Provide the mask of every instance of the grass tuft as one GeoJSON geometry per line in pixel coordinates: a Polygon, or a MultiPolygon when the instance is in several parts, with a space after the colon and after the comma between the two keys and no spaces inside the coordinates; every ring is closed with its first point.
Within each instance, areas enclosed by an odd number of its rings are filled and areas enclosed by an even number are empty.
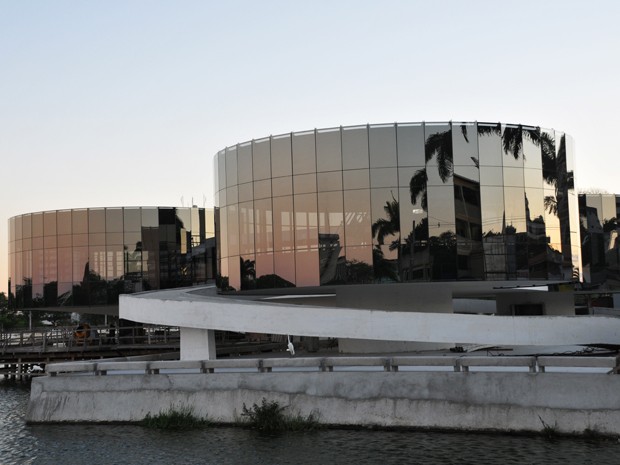
{"type": "Polygon", "coordinates": [[[318,415],[314,413],[304,416],[300,414],[290,415],[285,414],[286,406],[280,406],[277,401],[267,401],[264,397],[260,405],[254,404],[249,409],[244,403],[241,416],[244,417],[249,426],[263,432],[270,433],[288,431],[305,431],[318,429],[320,426],[318,415]]]}
{"type": "Polygon", "coordinates": [[[558,433],[557,426],[557,422],[552,425],[548,424],[544,421],[540,415],[538,415],[539,419],[541,422],[543,426],[543,428],[542,432],[544,437],[548,440],[553,440],[557,439],[558,433]]]}
{"type": "Polygon", "coordinates": [[[168,410],[159,413],[155,415],[147,414],[141,423],[143,426],[154,429],[169,429],[173,430],[188,429],[192,429],[207,426],[211,423],[206,419],[200,418],[195,416],[192,408],[187,406],[177,407],[171,406],[168,410]]]}

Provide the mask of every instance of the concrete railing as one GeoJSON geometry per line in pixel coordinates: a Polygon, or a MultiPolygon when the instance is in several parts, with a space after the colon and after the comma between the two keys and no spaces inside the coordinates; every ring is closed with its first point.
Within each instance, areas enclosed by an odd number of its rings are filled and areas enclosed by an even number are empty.
{"type": "Polygon", "coordinates": [[[466,356],[397,356],[395,357],[331,357],[244,359],[226,359],[194,361],[174,360],[125,360],[78,362],[68,362],[49,364],[46,368],[46,373],[50,376],[83,374],[82,375],[134,374],[139,373],[150,375],[159,374],[163,371],[188,373],[263,372],[318,371],[322,372],[345,371],[384,371],[388,372],[411,371],[450,371],[466,373],[472,371],[520,371],[532,373],[544,373],[550,371],[572,372],[590,368],[601,373],[618,374],[619,356],[604,357],[592,356],[583,357],[575,356],[466,356]]]}

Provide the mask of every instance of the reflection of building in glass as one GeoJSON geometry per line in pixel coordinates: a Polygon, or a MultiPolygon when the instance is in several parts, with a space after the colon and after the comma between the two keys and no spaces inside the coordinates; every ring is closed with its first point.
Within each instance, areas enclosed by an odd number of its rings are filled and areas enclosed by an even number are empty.
{"type": "Polygon", "coordinates": [[[493,123],[459,123],[451,122],[372,125],[314,130],[264,138],[226,148],[215,156],[219,272],[235,290],[290,286],[302,287],[341,284],[431,281],[578,281],[581,274],[578,203],[573,184],[573,147],[571,138],[560,132],[528,126],[493,123]],[[252,263],[252,272],[247,274],[245,263],[252,263]]]}
{"type": "Polygon", "coordinates": [[[620,290],[620,247],[618,218],[620,214],[620,196],[609,194],[580,194],[579,199],[579,209],[580,213],[583,266],[583,275],[584,287],[593,289],[608,290],[620,290]]]}
{"type": "Polygon", "coordinates": [[[117,310],[119,294],[187,286],[213,278],[214,240],[213,211],[202,208],[133,207],[129,208],[98,208],[48,211],[17,216],[9,219],[9,291],[14,307],[21,309],[63,309],[85,314],[94,307],[107,306],[117,310]]]}

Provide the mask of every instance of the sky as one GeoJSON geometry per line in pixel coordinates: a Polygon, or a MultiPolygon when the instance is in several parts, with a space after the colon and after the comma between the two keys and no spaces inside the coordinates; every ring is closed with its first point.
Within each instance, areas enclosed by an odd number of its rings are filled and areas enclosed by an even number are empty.
{"type": "Polygon", "coordinates": [[[0,0],[0,291],[7,291],[8,218],[20,214],[47,210],[107,206],[213,206],[213,155],[224,147],[255,138],[307,129],[370,123],[432,121],[484,121],[527,124],[565,131],[575,139],[577,188],[620,193],[617,149],[613,141],[620,127],[620,1],[578,1],[393,1],[216,1],[170,0],[28,1],[0,0]]]}

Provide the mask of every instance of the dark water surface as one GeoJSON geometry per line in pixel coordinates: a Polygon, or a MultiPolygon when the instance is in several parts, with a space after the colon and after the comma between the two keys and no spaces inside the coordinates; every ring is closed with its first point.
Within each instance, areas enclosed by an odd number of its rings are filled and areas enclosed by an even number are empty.
{"type": "Polygon", "coordinates": [[[528,464],[620,464],[620,443],[615,440],[589,440],[577,438],[561,438],[553,441],[530,436],[417,432],[404,432],[332,430],[304,433],[289,433],[276,436],[264,436],[254,431],[236,428],[215,428],[178,432],[152,430],[138,426],[120,425],[46,425],[26,426],[24,420],[29,390],[16,385],[0,383],[0,464],[43,464],[58,465],[87,464],[92,465],[107,464],[325,464],[528,464]]]}

